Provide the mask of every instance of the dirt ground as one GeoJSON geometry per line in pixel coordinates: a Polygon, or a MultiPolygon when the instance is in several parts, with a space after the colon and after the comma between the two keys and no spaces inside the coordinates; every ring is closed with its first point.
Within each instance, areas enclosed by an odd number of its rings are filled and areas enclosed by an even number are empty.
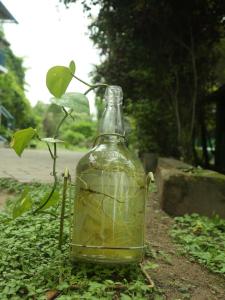
{"type": "Polygon", "coordinates": [[[202,266],[189,260],[185,257],[180,255],[177,247],[172,241],[169,235],[169,232],[173,224],[173,219],[171,218],[165,213],[159,209],[157,198],[157,193],[151,193],[147,213],[148,224],[147,225],[147,236],[150,246],[156,253],[156,261],[159,266],[150,272],[150,275],[156,286],[160,288],[168,300],[188,299],[197,300],[211,300],[218,299],[225,300],[225,280],[220,276],[212,273],[202,266]]]}

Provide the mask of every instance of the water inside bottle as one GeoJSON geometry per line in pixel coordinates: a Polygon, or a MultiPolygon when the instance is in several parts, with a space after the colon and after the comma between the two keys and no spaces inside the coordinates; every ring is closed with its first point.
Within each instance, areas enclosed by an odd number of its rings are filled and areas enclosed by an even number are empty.
{"type": "Polygon", "coordinates": [[[127,263],[139,261],[142,257],[143,253],[144,235],[144,216],[145,210],[143,198],[145,195],[145,189],[143,175],[133,172],[129,173],[115,168],[112,170],[102,170],[89,168],[77,175],[76,188],[76,196],[74,206],[74,217],[72,235],[71,258],[75,257],[77,260],[81,260],[98,262],[127,263]]]}

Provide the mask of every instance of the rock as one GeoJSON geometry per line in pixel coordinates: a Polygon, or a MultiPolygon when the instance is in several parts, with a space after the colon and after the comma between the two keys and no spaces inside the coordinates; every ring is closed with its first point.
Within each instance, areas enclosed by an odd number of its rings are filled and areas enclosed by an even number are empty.
{"type": "Polygon", "coordinates": [[[202,215],[210,216],[217,214],[221,217],[225,217],[225,175],[213,171],[200,169],[196,168],[173,159],[160,159],[160,161],[156,171],[156,181],[159,193],[160,205],[162,209],[170,215],[175,216],[194,213],[198,213],[202,215]]]}

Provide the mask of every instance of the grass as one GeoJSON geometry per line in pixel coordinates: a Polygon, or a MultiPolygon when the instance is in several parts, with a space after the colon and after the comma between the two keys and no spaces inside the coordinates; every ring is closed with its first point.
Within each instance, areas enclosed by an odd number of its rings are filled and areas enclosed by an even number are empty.
{"type": "Polygon", "coordinates": [[[206,267],[213,272],[220,274],[225,277],[225,220],[220,218],[217,216],[210,218],[196,214],[186,215],[182,217],[176,217],[175,220],[176,222],[171,233],[172,236],[178,244],[179,243],[182,247],[182,251],[190,256],[195,260],[206,267]]]}
{"type": "MultiPolygon", "coordinates": [[[[59,221],[51,215],[26,213],[16,219],[12,219],[11,214],[17,196],[12,196],[8,202],[6,211],[0,212],[0,300],[11,299],[15,300],[20,299],[56,299],[72,300],[79,299],[120,299],[125,300],[134,299],[138,300],[145,299],[163,299],[155,289],[149,287],[145,277],[140,269],[137,265],[109,267],[105,266],[90,264],[72,264],[69,259],[69,220],[66,221],[62,252],[58,250],[59,221]]],[[[19,191],[19,195],[26,185],[18,183],[12,180],[4,180],[0,179],[0,189],[6,189],[12,192],[19,191]]],[[[33,192],[33,197],[37,202],[40,195],[46,192],[48,185],[34,184],[30,187],[33,192]]],[[[48,209],[55,212],[57,207],[48,209]]]]}
{"type": "MultiPolygon", "coordinates": [[[[147,281],[140,268],[135,265],[110,267],[91,264],[72,264],[69,259],[69,221],[66,219],[62,251],[58,251],[59,220],[52,215],[26,213],[16,219],[12,219],[12,212],[17,199],[28,184],[23,184],[14,180],[0,179],[0,190],[6,190],[13,193],[8,202],[5,211],[0,211],[0,300],[11,299],[15,300],[20,299],[60,299],[68,300],[83,299],[89,300],[93,299],[126,300],[132,299],[137,300],[147,299],[160,300],[166,299],[158,288],[150,288],[147,281]]],[[[189,258],[194,259],[215,273],[225,276],[225,221],[217,217],[209,218],[194,214],[175,218],[176,222],[171,233],[175,241],[180,244],[183,253],[187,254],[189,258]]],[[[159,266],[161,259],[170,266],[171,260],[169,255],[162,251],[155,252],[153,248],[149,247],[146,250],[145,270],[152,272],[159,266]]],[[[49,185],[35,183],[29,185],[35,205],[39,203],[41,197],[49,190],[49,185]]],[[[58,213],[59,209],[57,205],[44,212],[58,213]]]]}

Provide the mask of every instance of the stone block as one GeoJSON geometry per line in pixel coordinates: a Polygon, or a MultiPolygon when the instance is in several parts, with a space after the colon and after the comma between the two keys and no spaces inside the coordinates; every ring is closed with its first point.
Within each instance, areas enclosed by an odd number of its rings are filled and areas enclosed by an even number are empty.
{"type": "Polygon", "coordinates": [[[156,171],[156,181],[159,193],[159,199],[161,208],[171,216],[178,216],[186,214],[197,213],[202,215],[211,216],[215,214],[219,215],[221,217],[225,217],[225,175],[209,170],[198,169],[173,159],[160,159],[160,161],[156,171]]]}

